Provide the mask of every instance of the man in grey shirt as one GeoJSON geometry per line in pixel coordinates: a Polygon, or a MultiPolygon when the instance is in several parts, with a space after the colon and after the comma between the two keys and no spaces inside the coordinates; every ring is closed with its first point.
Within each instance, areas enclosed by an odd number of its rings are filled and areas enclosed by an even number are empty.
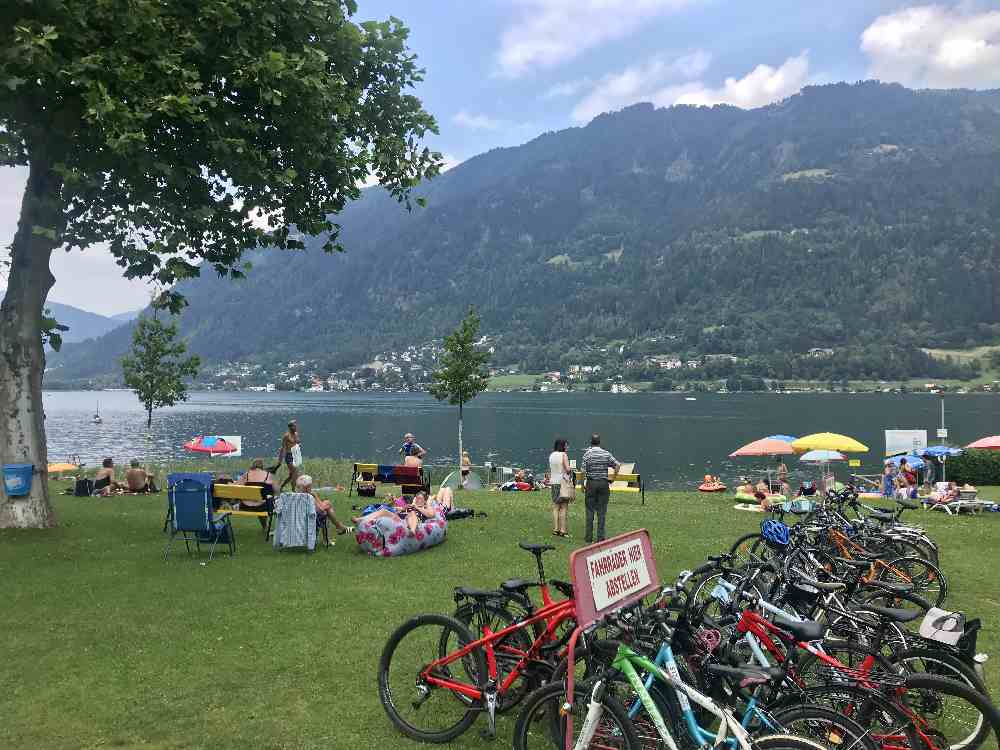
{"type": "Polygon", "coordinates": [[[609,469],[617,474],[620,464],[611,453],[600,447],[600,434],[594,433],[591,438],[591,446],[583,456],[582,467],[586,480],[586,527],[585,542],[591,544],[594,540],[593,535],[594,515],[597,514],[597,542],[605,539],[605,522],[610,493],[609,469]]]}

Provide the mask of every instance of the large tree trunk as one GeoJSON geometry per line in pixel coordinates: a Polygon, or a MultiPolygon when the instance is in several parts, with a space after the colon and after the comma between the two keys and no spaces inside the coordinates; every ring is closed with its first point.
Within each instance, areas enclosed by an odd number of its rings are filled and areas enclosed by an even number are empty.
{"type": "Polygon", "coordinates": [[[17,230],[12,247],[12,259],[7,291],[0,310],[0,456],[1,462],[34,464],[35,470],[30,495],[10,497],[0,488],[0,528],[45,528],[56,524],[48,496],[47,471],[47,453],[42,396],[42,380],[45,364],[41,327],[45,299],[54,282],[49,266],[51,254],[59,241],[34,231],[36,227],[55,231],[57,238],[66,227],[60,200],[61,181],[47,160],[33,154],[17,230]]]}

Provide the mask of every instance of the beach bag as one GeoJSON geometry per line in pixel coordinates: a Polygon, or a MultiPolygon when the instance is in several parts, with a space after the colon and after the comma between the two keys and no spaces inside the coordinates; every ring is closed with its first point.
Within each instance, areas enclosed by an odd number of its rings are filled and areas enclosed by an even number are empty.
{"type": "Polygon", "coordinates": [[[575,488],[575,482],[573,478],[568,478],[564,477],[560,484],[559,499],[571,502],[575,500],[576,493],[575,488]]]}
{"type": "Polygon", "coordinates": [[[364,497],[376,497],[376,486],[375,482],[359,482],[357,486],[357,495],[364,497]]]}
{"type": "Polygon", "coordinates": [[[74,496],[79,497],[90,497],[94,491],[94,483],[92,479],[86,478],[76,480],[74,491],[74,496]]]}

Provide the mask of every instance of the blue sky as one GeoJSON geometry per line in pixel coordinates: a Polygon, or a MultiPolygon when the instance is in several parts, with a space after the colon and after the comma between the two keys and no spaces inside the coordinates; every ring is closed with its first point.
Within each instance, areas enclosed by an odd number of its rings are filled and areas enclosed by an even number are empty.
{"type": "MultiPolygon", "coordinates": [[[[584,124],[595,115],[645,100],[659,105],[728,103],[743,107],[761,106],[792,95],[808,84],[876,78],[915,87],[1000,88],[1000,0],[955,0],[934,5],[884,0],[432,0],[359,0],[358,20],[398,16],[411,28],[410,45],[427,74],[417,93],[438,120],[440,134],[429,141],[452,165],[491,148],[520,144],[546,131],[584,124]]],[[[58,254],[53,264],[57,282],[50,298],[107,314],[142,307],[148,293],[140,283],[123,281],[109,254],[96,248],[82,253],[58,254]],[[108,292],[95,298],[96,287],[108,292]]],[[[14,233],[24,170],[0,170],[0,247],[6,246],[14,233]]]]}

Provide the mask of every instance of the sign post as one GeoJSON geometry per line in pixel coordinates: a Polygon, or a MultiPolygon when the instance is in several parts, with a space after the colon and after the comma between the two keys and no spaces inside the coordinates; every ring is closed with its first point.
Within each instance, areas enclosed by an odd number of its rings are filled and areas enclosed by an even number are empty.
{"type": "MultiPolygon", "coordinates": [[[[570,665],[574,663],[575,646],[580,633],[589,629],[607,615],[636,602],[660,587],[649,532],[641,528],[574,551],[570,558],[570,572],[573,585],[577,626],[570,639],[567,658],[570,665]]],[[[574,670],[570,668],[567,673],[567,705],[565,750],[572,750],[574,670]]]]}

